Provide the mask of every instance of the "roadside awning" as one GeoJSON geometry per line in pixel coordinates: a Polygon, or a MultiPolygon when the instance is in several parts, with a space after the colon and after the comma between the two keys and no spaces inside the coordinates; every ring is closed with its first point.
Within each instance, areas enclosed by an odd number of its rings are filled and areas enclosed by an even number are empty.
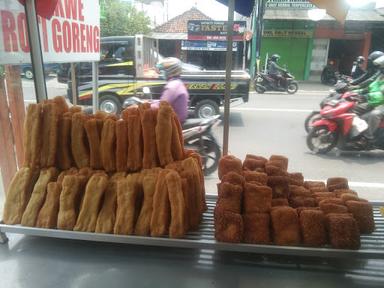
{"type": "Polygon", "coordinates": [[[344,23],[345,20],[348,13],[349,7],[349,6],[345,0],[310,0],[310,3],[311,2],[319,8],[322,9],[326,9],[327,14],[331,15],[332,16],[338,21],[342,23],[344,23]]]}

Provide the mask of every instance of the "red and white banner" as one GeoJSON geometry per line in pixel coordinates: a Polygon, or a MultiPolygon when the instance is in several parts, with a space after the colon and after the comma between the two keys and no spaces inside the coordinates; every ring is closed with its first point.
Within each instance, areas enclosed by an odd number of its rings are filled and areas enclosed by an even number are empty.
{"type": "MultiPolygon", "coordinates": [[[[38,15],[38,19],[44,63],[100,61],[100,10],[98,1],[94,0],[57,0],[57,4],[52,17],[41,13],[44,17],[38,15]]],[[[30,63],[30,48],[28,39],[27,24],[24,6],[17,1],[13,0],[0,0],[0,64],[11,64],[30,63]]],[[[51,2],[51,0],[39,0],[38,2],[51,2]]]]}

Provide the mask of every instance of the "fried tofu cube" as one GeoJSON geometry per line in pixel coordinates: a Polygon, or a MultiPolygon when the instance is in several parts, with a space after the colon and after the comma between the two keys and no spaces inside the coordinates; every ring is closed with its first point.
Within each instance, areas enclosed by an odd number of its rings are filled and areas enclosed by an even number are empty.
{"type": "Polygon", "coordinates": [[[287,177],[281,176],[269,176],[268,179],[268,186],[272,188],[273,192],[273,198],[287,198],[289,194],[289,181],[287,177]]]}
{"type": "Polygon", "coordinates": [[[299,215],[300,225],[303,244],[307,246],[316,247],[321,247],[327,243],[327,237],[325,221],[325,216],[323,212],[319,210],[302,210],[299,215]]]}
{"type": "Polygon", "coordinates": [[[218,205],[215,210],[215,239],[220,242],[241,243],[243,236],[243,220],[241,214],[234,213],[223,209],[218,205]]]}
{"type": "Polygon", "coordinates": [[[231,184],[226,182],[220,184],[219,197],[217,203],[221,205],[224,209],[230,211],[234,213],[241,213],[242,202],[243,192],[243,188],[242,186],[231,184]]]}
{"type": "Polygon", "coordinates": [[[242,164],[241,160],[231,155],[226,155],[221,158],[219,162],[218,173],[219,178],[220,180],[222,179],[224,175],[232,171],[237,173],[241,175],[242,173],[242,164]]]}
{"type": "Polygon", "coordinates": [[[227,182],[231,184],[235,184],[238,185],[243,186],[243,185],[245,181],[244,177],[242,175],[232,171],[231,171],[226,174],[225,174],[221,180],[222,183],[227,182]]]}
{"type": "Polygon", "coordinates": [[[283,206],[289,206],[288,200],[285,198],[276,198],[271,200],[273,201],[271,202],[272,206],[272,207],[283,206]]]}
{"type": "Polygon", "coordinates": [[[297,212],[294,208],[288,207],[280,206],[272,209],[271,214],[272,227],[273,239],[274,243],[278,245],[300,245],[300,229],[298,216],[297,212]]]}
{"type": "Polygon", "coordinates": [[[294,208],[303,207],[313,207],[317,206],[317,202],[316,202],[315,198],[311,197],[301,196],[294,196],[296,197],[291,197],[289,200],[290,206],[294,208]]]}
{"type": "Polygon", "coordinates": [[[265,164],[267,161],[267,159],[263,157],[249,154],[247,154],[245,159],[243,163],[243,170],[254,171],[264,172],[265,168],[265,164]]]}
{"type": "Polygon", "coordinates": [[[243,215],[244,231],[244,236],[243,238],[245,243],[256,244],[271,244],[270,227],[270,217],[269,213],[251,213],[243,215]]]}
{"type": "Polygon", "coordinates": [[[302,173],[296,172],[292,172],[294,173],[288,173],[289,180],[289,184],[292,185],[303,186],[304,184],[304,177],[302,173]]]}
{"type": "Polygon", "coordinates": [[[312,197],[313,194],[312,193],[310,190],[302,186],[293,185],[289,185],[289,191],[290,196],[294,197],[295,196],[299,196],[312,197]]]}
{"type": "Polygon", "coordinates": [[[281,170],[287,171],[288,167],[288,158],[284,156],[280,155],[271,155],[269,160],[272,161],[281,163],[279,165],[279,167],[283,169],[281,170]]]}
{"type": "Polygon", "coordinates": [[[244,196],[243,203],[244,213],[256,213],[269,212],[271,208],[272,193],[272,189],[267,186],[261,186],[250,183],[245,183],[244,190],[244,196]]]}
{"type": "Polygon", "coordinates": [[[356,201],[351,200],[346,202],[346,206],[347,206],[349,211],[353,216],[357,222],[361,234],[368,234],[372,233],[375,229],[375,225],[373,213],[373,208],[371,204],[367,202],[357,201],[356,201]]]}
{"type": "Polygon", "coordinates": [[[346,178],[340,177],[333,177],[327,179],[327,187],[329,191],[333,191],[339,189],[349,189],[348,181],[346,178]]]}
{"type": "Polygon", "coordinates": [[[324,203],[321,201],[319,205],[321,210],[325,213],[323,214],[337,213],[339,214],[348,213],[348,209],[346,206],[342,205],[340,205],[332,203],[324,203]]]}
{"type": "Polygon", "coordinates": [[[246,182],[251,182],[253,181],[258,182],[263,185],[266,185],[268,180],[268,175],[265,173],[254,171],[243,171],[243,174],[246,182]]]}
{"type": "Polygon", "coordinates": [[[360,248],[360,237],[359,228],[356,220],[351,216],[347,214],[328,214],[327,217],[327,227],[329,240],[332,248],[341,249],[355,249],[355,250],[360,248]]]}

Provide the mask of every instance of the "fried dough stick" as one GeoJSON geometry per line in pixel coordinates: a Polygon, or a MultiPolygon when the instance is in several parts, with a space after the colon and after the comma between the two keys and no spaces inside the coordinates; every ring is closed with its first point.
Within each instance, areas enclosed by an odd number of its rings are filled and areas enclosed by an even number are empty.
{"type": "Polygon", "coordinates": [[[183,146],[184,148],[184,142],[182,133],[182,129],[179,121],[176,115],[173,112],[172,127],[172,140],[171,144],[172,150],[172,156],[175,161],[179,161],[184,159],[184,151],[183,146]]]}
{"type": "Polygon", "coordinates": [[[195,187],[194,190],[195,195],[193,196],[197,199],[198,207],[198,211],[199,215],[196,216],[200,219],[201,217],[200,213],[203,213],[206,209],[205,195],[204,182],[204,178],[203,178],[201,166],[199,166],[198,162],[194,157],[190,157],[182,161],[182,166],[184,170],[184,172],[190,175],[189,177],[190,177],[194,184],[193,183],[192,187],[195,187]]]}
{"type": "Polygon", "coordinates": [[[93,232],[95,231],[97,219],[102,204],[103,196],[108,184],[108,176],[103,172],[98,172],[93,174],[87,183],[80,211],[76,224],[73,231],[93,232]]]}
{"type": "Polygon", "coordinates": [[[59,115],[61,115],[69,111],[69,108],[64,96],[57,96],[52,99],[53,101],[56,105],[58,112],[59,115]]]}
{"type": "Polygon", "coordinates": [[[156,125],[155,113],[152,110],[149,103],[147,103],[140,106],[140,115],[142,128],[143,138],[143,168],[145,169],[152,168],[157,166],[157,151],[155,143],[156,143],[156,133],[155,129],[156,125]]]}
{"type": "Polygon", "coordinates": [[[60,198],[61,190],[61,184],[57,182],[50,182],[47,186],[47,190],[45,202],[39,212],[36,222],[36,227],[42,228],[53,229],[57,227],[57,219],[59,211],[60,198]]]}
{"type": "Polygon", "coordinates": [[[53,167],[41,170],[40,175],[34,187],[32,192],[31,197],[25,210],[22,217],[21,223],[23,226],[27,226],[34,227],[40,210],[44,203],[46,196],[47,186],[49,182],[55,181],[58,175],[58,170],[53,167]]]}
{"type": "Polygon", "coordinates": [[[142,131],[139,109],[135,106],[125,109],[122,113],[123,119],[127,121],[128,133],[128,148],[127,163],[127,167],[129,171],[134,172],[138,171],[142,168],[143,154],[142,147],[143,143],[142,136],[142,131]]]}
{"type": "Polygon", "coordinates": [[[24,124],[23,138],[24,156],[24,166],[34,167],[38,167],[40,164],[41,135],[42,123],[42,104],[40,103],[38,104],[31,104],[28,106],[24,124]]]}
{"type": "Polygon", "coordinates": [[[43,103],[43,111],[42,134],[42,143],[40,161],[40,167],[48,167],[55,166],[58,137],[58,125],[59,115],[57,107],[55,103],[51,102],[43,103]]]}
{"type": "Polygon", "coordinates": [[[143,203],[135,228],[135,235],[146,236],[150,234],[150,225],[153,209],[153,200],[156,188],[156,184],[158,177],[157,173],[150,173],[143,176],[143,188],[144,198],[143,203]]]}
{"type": "Polygon", "coordinates": [[[89,145],[90,149],[90,167],[93,169],[102,169],[102,164],[100,150],[100,137],[99,130],[97,122],[97,119],[90,119],[84,123],[84,127],[86,132],[89,145]]]}
{"type": "Polygon", "coordinates": [[[109,233],[109,234],[113,233],[114,226],[116,218],[117,194],[117,180],[125,178],[125,172],[116,172],[109,180],[108,185],[105,191],[104,196],[104,200],[103,205],[98,216],[96,226],[95,232],[100,233],[109,233]]]}
{"type": "Polygon", "coordinates": [[[182,188],[182,182],[180,177],[176,171],[170,171],[166,176],[166,182],[171,211],[171,218],[169,230],[169,234],[170,238],[182,238],[187,231],[186,222],[186,208],[185,201],[182,188]]]}
{"type": "Polygon", "coordinates": [[[156,142],[158,154],[160,165],[164,167],[171,162],[173,162],[172,149],[171,144],[172,146],[172,123],[173,111],[170,105],[165,102],[161,102],[158,112],[156,128],[156,142]]]}
{"type": "Polygon", "coordinates": [[[6,199],[4,207],[3,218],[4,223],[9,225],[18,224],[21,222],[22,216],[29,200],[32,190],[37,179],[38,175],[34,169],[27,167],[22,167],[14,176],[10,183],[8,191],[6,195],[6,199]]]}
{"type": "Polygon", "coordinates": [[[115,152],[116,158],[116,170],[119,172],[123,172],[127,171],[127,163],[128,141],[128,136],[127,123],[125,120],[119,119],[121,120],[116,121],[116,154],[115,152]]]}
{"type": "Polygon", "coordinates": [[[153,200],[153,209],[150,226],[151,236],[156,237],[168,234],[171,214],[169,199],[167,186],[166,181],[166,175],[172,170],[164,169],[159,174],[155,192],[153,200]]]}
{"type": "Polygon", "coordinates": [[[58,229],[69,230],[73,230],[77,220],[79,208],[86,180],[86,177],[82,175],[66,175],[63,180],[62,186],[62,190],[60,196],[60,205],[57,224],[58,229]]]}
{"type": "Polygon", "coordinates": [[[75,163],[78,168],[89,167],[90,163],[89,147],[86,139],[86,135],[84,127],[84,123],[86,122],[86,115],[80,112],[73,114],[72,118],[71,137],[71,146],[73,158],[75,163]]]}
{"type": "Polygon", "coordinates": [[[71,144],[71,135],[72,119],[72,115],[63,116],[59,118],[58,131],[58,136],[57,159],[57,163],[59,168],[63,170],[69,169],[72,165],[71,144]]]}
{"type": "Polygon", "coordinates": [[[114,172],[116,169],[116,159],[115,155],[116,139],[116,121],[112,119],[105,119],[102,131],[101,136],[100,150],[102,163],[105,171],[108,172],[114,172]]]}
{"type": "Polygon", "coordinates": [[[123,181],[118,181],[117,192],[117,213],[115,225],[114,230],[114,234],[129,235],[133,234],[135,225],[136,207],[137,198],[139,197],[140,189],[140,175],[137,173],[133,174],[129,174],[123,181]]]}

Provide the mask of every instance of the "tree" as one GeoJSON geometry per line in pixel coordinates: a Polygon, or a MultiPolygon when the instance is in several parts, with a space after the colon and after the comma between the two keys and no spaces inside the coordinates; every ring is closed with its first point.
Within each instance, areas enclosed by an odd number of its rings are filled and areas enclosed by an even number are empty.
{"type": "Polygon", "coordinates": [[[100,21],[101,27],[101,36],[132,36],[136,34],[148,34],[150,31],[150,18],[146,16],[144,12],[138,11],[134,6],[129,3],[118,0],[107,0],[101,1],[102,11],[102,16],[100,21]]]}

